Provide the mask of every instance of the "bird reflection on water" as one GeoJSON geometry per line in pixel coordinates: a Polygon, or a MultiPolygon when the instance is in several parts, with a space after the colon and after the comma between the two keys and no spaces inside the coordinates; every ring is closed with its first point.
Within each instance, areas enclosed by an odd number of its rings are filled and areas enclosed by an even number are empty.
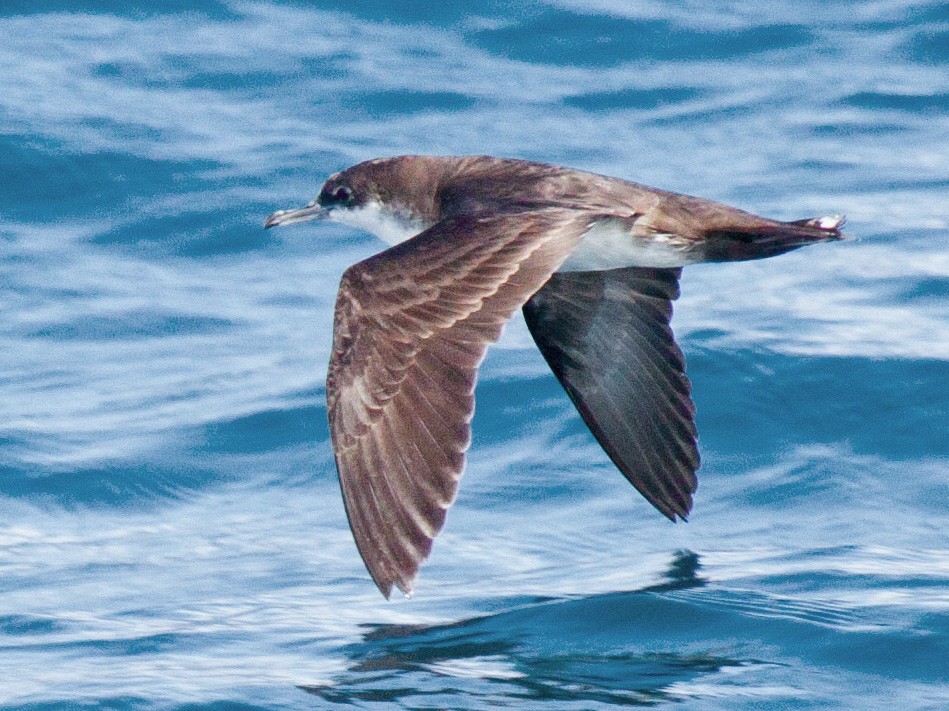
{"type": "Polygon", "coordinates": [[[516,600],[513,606],[496,613],[441,625],[383,625],[370,627],[360,642],[348,648],[352,667],[329,685],[305,686],[300,688],[330,702],[402,702],[428,696],[426,703],[450,702],[451,696],[460,693],[484,695],[484,681],[490,682],[491,696],[515,702],[596,702],[639,705],[678,698],[670,687],[725,668],[761,663],[717,654],[707,643],[696,643],[683,653],[681,646],[664,642],[666,621],[671,622],[670,640],[687,630],[688,607],[667,594],[706,586],[708,581],[699,575],[701,564],[698,554],[685,550],[676,552],[660,582],[636,590],[573,598],[536,597],[516,600]]]}

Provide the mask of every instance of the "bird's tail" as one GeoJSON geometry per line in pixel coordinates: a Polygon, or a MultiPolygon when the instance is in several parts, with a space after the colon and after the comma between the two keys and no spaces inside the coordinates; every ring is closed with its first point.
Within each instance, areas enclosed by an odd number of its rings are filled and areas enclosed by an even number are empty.
{"type": "Polygon", "coordinates": [[[706,261],[733,261],[757,259],[778,255],[810,244],[845,239],[840,229],[845,221],[844,215],[833,215],[787,222],[767,222],[752,228],[733,230],[712,230],[706,236],[706,261]]]}

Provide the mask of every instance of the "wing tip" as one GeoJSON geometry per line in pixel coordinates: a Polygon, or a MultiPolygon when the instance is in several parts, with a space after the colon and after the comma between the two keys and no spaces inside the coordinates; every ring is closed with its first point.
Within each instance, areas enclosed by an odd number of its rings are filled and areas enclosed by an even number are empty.
{"type": "Polygon", "coordinates": [[[381,583],[377,581],[376,582],[377,587],[386,600],[390,600],[393,586],[392,583],[381,583]]]}
{"type": "Polygon", "coordinates": [[[693,496],[697,488],[697,481],[693,478],[692,485],[686,492],[678,491],[671,495],[665,491],[660,494],[654,490],[648,493],[637,487],[650,504],[673,523],[683,522],[687,523],[694,503],[693,496]]]}
{"type": "Polygon", "coordinates": [[[671,508],[667,506],[658,504],[650,500],[650,502],[659,512],[673,523],[688,523],[688,518],[691,511],[691,500],[686,507],[671,508]]]}
{"type": "Polygon", "coordinates": [[[370,570],[370,575],[379,590],[386,600],[390,600],[394,589],[401,591],[406,598],[412,598],[414,593],[414,586],[417,579],[417,571],[410,574],[398,574],[397,576],[384,578],[374,575],[370,570]]]}

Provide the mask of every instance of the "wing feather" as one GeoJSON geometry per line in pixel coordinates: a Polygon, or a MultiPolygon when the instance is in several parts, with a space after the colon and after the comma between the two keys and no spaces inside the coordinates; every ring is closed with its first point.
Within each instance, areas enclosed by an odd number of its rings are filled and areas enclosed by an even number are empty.
{"type": "Polygon", "coordinates": [[[394,585],[409,593],[421,562],[425,559],[455,497],[470,440],[477,370],[489,344],[497,340],[506,321],[551,277],[588,228],[588,218],[558,208],[512,214],[460,215],[442,221],[419,235],[351,267],[343,276],[337,301],[333,348],[327,381],[329,422],[346,510],[359,552],[378,587],[388,597],[394,585]]]}
{"type": "Polygon", "coordinates": [[[678,269],[625,268],[598,272],[558,272],[524,307],[525,318],[536,343],[598,441],[627,479],[662,513],[673,520],[687,516],[697,484],[695,473],[700,465],[692,400],[682,352],[675,342],[669,323],[672,312],[671,301],[678,297],[678,269]]]}

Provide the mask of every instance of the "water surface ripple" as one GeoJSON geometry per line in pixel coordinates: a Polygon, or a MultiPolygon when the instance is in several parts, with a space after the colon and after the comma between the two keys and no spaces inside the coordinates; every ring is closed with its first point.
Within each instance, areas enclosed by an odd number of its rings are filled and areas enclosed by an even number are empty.
{"type": "Polygon", "coordinates": [[[498,708],[607,709],[639,705],[710,709],[944,708],[949,705],[949,142],[949,11],[935,0],[752,5],[574,0],[433,3],[362,0],[319,3],[164,0],[134,9],[96,0],[7,0],[0,9],[0,507],[0,708],[229,710],[339,708],[486,709],[498,708]],[[380,249],[370,237],[335,225],[263,231],[266,214],[309,201],[326,175],[360,159],[407,152],[496,154],[562,163],[719,200],[787,220],[843,211],[853,239],[755,263],[699,266],[686,270],[674,321],[693,383],[704,462],[691,522],[673,526],[642,501],[607,461],[531,344],[522,321],[515,321],[482,368],[473,445],[461,493],[412,599],[383,600],[369,580],[347,530],[328,439],[323,386],[336,287],[344,267],[380,249]]]}

